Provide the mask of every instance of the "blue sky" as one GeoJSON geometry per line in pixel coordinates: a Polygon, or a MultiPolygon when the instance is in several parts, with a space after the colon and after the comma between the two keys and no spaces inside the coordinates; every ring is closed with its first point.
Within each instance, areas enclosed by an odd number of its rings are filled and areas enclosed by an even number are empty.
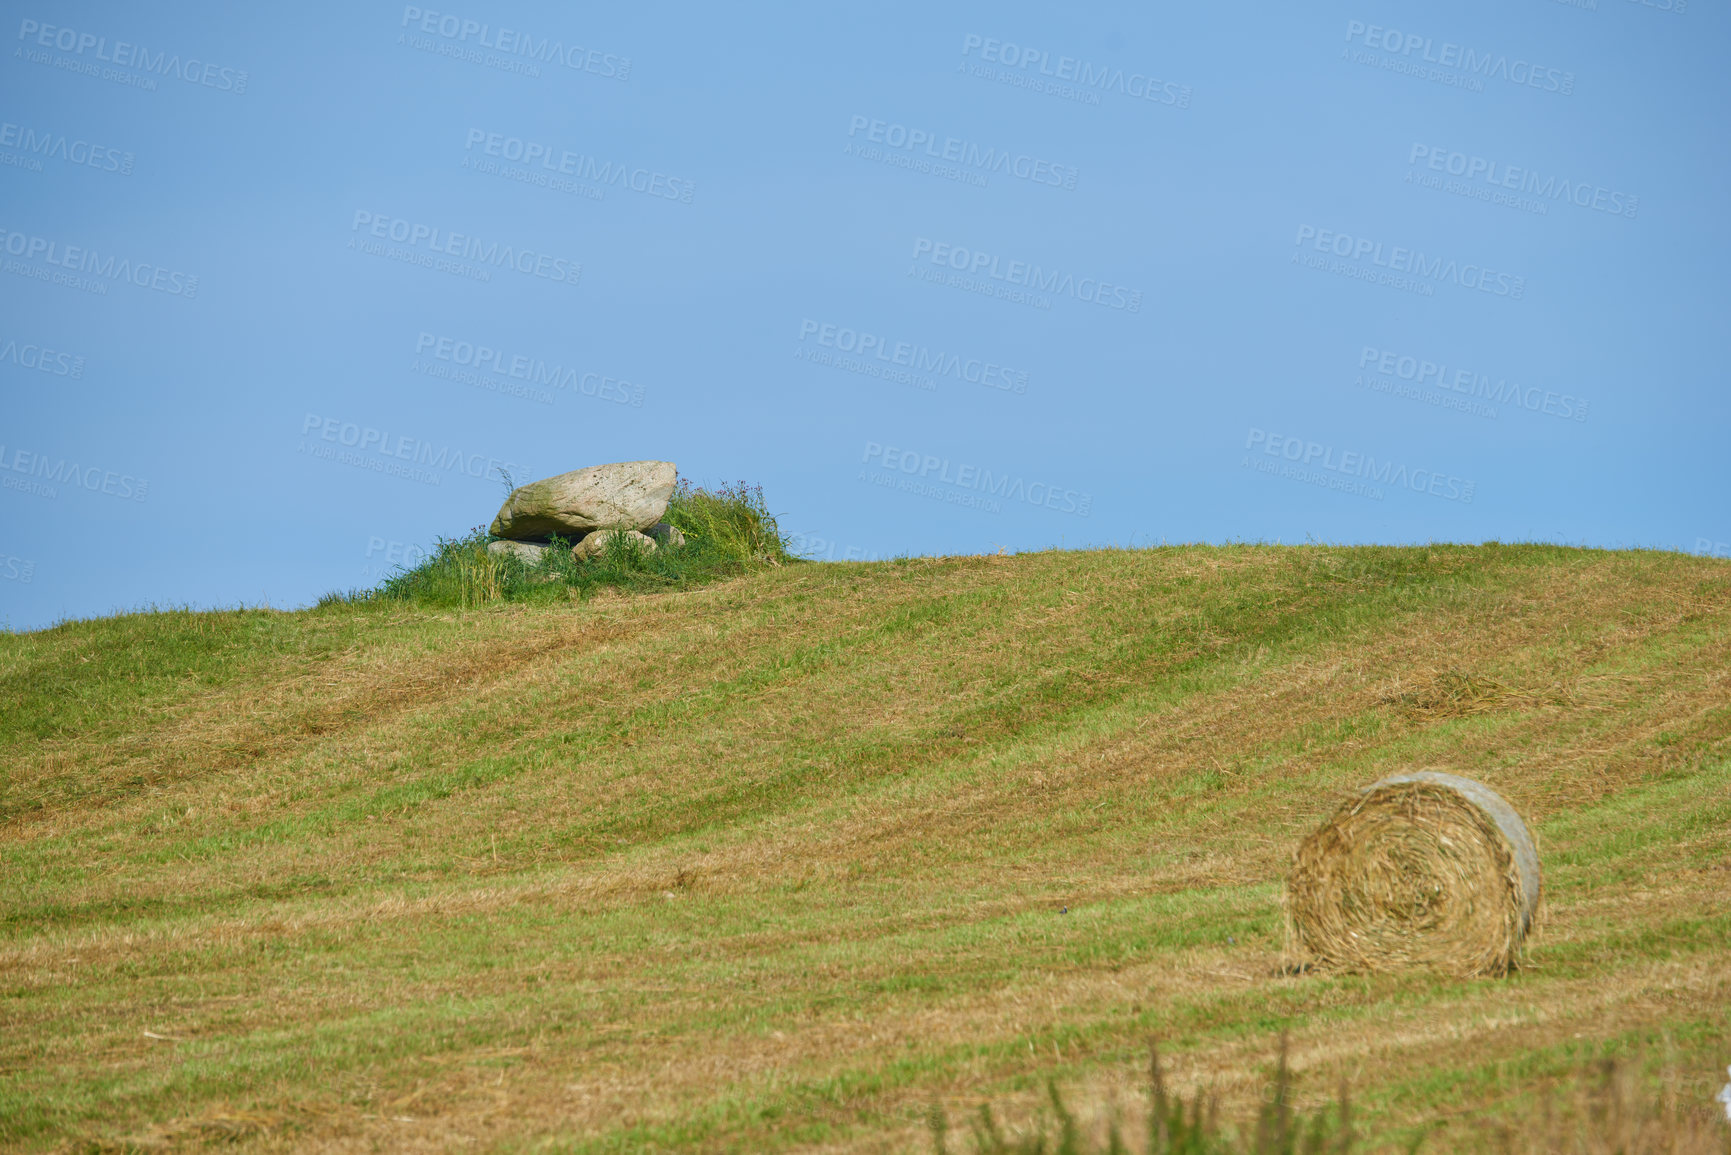
{"type": "Polygon", "coordinates": [[[1697,0],[1186,6],[883,5],[814,14],[805,7],[308,4],[295,9],[43,2],[5,5],[0,87],[0,619],[17,629],[143,605],[306,604],[327,590],[367,585],[416,549],[490,520],[510,474],[519,482],[599,462],[664,457],[695,482],[754,481],[814,556],[841,558],[1186,541],[1389,542],[1529,540],[1731,553],[1725,376],[1727,15],[1697,0]]]}

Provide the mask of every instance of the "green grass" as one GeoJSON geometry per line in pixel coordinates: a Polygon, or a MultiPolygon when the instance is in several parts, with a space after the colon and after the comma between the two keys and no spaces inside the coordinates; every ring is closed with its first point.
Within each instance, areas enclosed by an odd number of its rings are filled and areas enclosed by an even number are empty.
{"type": "Polygon", "coordinates": [[[796,566],[773,554],[773,526],[736,521],[737,539],[691,512],[684,571],[597,566],[594,584],[525,582],[481,603],[427,586],[293,612],[131,614],[0,637],[0,1148],[232,1143],[245,1150],[448,1148],[507,1151],[930,1150],[933,1105],[954,1122],[953,1150],[987,1101],[1007,1142],[1063,1133],[1048,1086],[1098,1148],[1115,1101],[1132,1136],[1146,1112],[1147,1040],[1158,1037],[1173,1099],[1218,1091],[1223,1135],[1252,1136],[1279,1036],[1289,1035],[1291,1109],[1309,1119],[1349,1083],[1357,1149],[1471,1150],[1569,1103],[1608,1058],[1638,1078],[1632,1101],[1657,1103],[1670,1068],[1683,1106],[1708,1104],[1723,1081],[1731,1028],[1731,566],[1685,555],[1513,546],[1394,548],[1191,547],[796,566]],[[1355,785],[1419,764],[1486,780],[1525,813],[1539,839],[1546,895],[1529,965],[1503,981],[1285,970],[1280,891],[1293,848],[1355,785]]]}

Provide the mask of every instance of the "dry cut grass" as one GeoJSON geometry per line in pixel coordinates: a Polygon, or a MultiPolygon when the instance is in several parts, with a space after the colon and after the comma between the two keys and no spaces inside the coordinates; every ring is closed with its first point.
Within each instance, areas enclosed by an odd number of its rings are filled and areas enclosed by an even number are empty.
{"type": "Polygon", "coordinates": [[[1173,1095],[1217,1094],[1224,1121],[1253,1119],[1278,1035],[1287,1033],[1293,1110],[1324,1108],[1346,1080],[1363,1149],[1500,1150],[1498,1135],[1531,1136],[1615,1059],[1645,1103],[1672,1086],[1681,1112],[1711,1104],[1731,1052],[1731,569],[1708,558],[1488,545],[1421,549],[1181,548],[782,567],[686,592],[443,610],[338,603],[307,612],[136,615],[0,637],[0,1147],[25,1151],[221,1142],[234,1150],[889,1151],[928,1148],[932,1106],[961,1121],[988,1100],[1006,1127],[1032,1120],[1054,1082],[1079,1115],[1144,1102],[1143,1056],[1158,1036],[1173,1095]],[[1544,867],[1545,919],[1523,966],[1501,980],[1284,969],[1281,894],[1296,844],[1366,782],[1421,766],[1472,776],[1508,798],[1535,830],[1544,867]]]}

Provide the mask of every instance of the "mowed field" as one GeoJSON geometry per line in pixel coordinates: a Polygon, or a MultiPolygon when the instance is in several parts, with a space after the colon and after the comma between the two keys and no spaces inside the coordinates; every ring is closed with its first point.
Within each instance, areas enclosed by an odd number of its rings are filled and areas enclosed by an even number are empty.
{"type": "Polygon", "coordinates": [[[1050,1078],[1080,1110],[1135,1109],[1151,1036],[1180,1088],[1216,1087],[1230,1119],[1251,1108],[1284,1031],[1303,1100],[1327,1102],[1345,1077],[1370,1149],[1432,1133],[1426,1149],[1470,1149],[1499,1124],[1529,1129],[1555,1089],[1616,1054],[1697,1104],[1710,1101],[1731,1061],[1731,564],[1673,554],[1513,546],[1398,548],[1244,547],[1092,551],[786,567],[691,592],[440,613],[361,603],[298,612],[142,613],[0,639],[0,1147],[20,1151],[195,1146],[220,1140],[228,1150],[920,1151],[933,1103],[960,1117],[986,1098],[1013,1120],[1035,1109],[1050,1078]],[[1415,766],[1484,780],[1524,813],[1540,841],[1545,898],[1526,966],[1505,980],[1294,972],[1285,967],[1281,887],[1296,844],[1363,783],[1415,766]]]}

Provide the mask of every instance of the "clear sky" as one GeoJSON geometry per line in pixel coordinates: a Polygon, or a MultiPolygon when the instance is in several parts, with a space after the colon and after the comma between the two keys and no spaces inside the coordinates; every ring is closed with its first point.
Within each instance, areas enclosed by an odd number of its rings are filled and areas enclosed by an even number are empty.
{"type": "Polygon", "coordinates": [[[753,481],[812,555],[835,558],[1189,541],[1386,542],[1525,540],[1731,553],[1727,339],[1727,12],[1701,0],[1373,0],[1297,5],[867,5],[815,14],[809,6],[314,3],[289,6],[33,2],[0,7],[0,621],[18,629],[141,605],[305,605],[327,590],[367,585],[417,548],[490,520],[506,484],[618,459],[669,458],[694,482],[753,481]]]}

